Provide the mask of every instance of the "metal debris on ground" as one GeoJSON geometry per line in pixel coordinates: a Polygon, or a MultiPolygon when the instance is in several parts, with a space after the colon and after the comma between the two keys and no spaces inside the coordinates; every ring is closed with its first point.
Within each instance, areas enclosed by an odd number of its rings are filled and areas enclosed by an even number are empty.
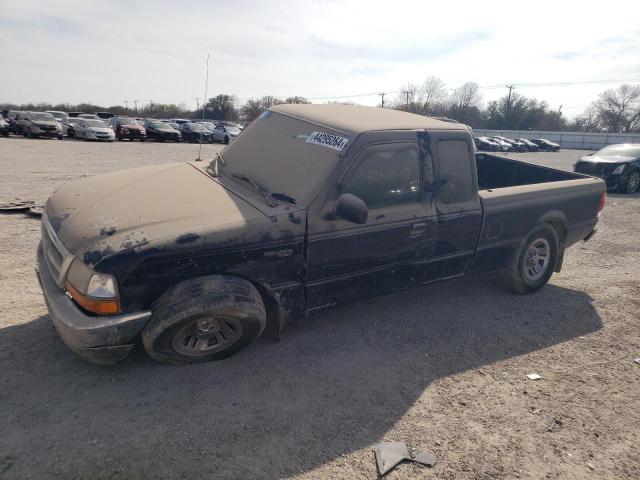
{"type": "Polygon", "coordinates": [[[535,373],[525,375],[531,380],[538,380],[542,378],[539,374],[535,373]]]}
{"type": "Polygon", "coordinates": [[[38,217],[42,216],[44,205],[39,205],[32,201],[15,200],[15,201],[3,203],[0,203],[0,213],[24,213],[30,216],[38,217]]]}
{"type": "Polygon", "coordinates": [[[375,446],[374,451],[378,472],[380,476],[384,476],[404,460],[412,460],[405,442],[382,442],[375,446]]]}
{"type": "Polygon", "coordinates": [[[413,459],[416,462],[429,467],[433,467],[437,462],[437,458],[432,453],[424,451],[416,453],[413,459]]]}
{"type": "Polygon", "coordinates": [[[430,467],[434,466],[438,460],[432,453],[423,451],[416,453],[412,456],[409,452],[407,444],[403,442],[381,442],[374,447],[374,453],[379,476],[383,477],[398,465],[405,460],[418,463],[430,467]]]}

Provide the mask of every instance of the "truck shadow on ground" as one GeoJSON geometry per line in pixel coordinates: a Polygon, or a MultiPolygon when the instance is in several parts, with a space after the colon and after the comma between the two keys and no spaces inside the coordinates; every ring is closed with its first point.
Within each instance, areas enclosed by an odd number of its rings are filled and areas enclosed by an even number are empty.
{"type": "MultiPolygon", "coordinates": [[[[551,285],[534,295],[516,297],[484,277],[471,277],[432,285],[339,308],[288,325],[280,344],[265,339],[230,359],[219,362],[178,367],[156,364],[139,352],[114,368],[89,365],[66,349],[45,315],[27,324],[0,329],[0,367],[2,371],[0,452],[5,452],[6,475],[73,478],[278,478],[306,471],[377,442],[404,415],[434,380],[558,344],[600,329],[603,325],[587,294],[551,285]]],[[[375,471],[372,458],[370,465],[372,477],[375,471]]]]}

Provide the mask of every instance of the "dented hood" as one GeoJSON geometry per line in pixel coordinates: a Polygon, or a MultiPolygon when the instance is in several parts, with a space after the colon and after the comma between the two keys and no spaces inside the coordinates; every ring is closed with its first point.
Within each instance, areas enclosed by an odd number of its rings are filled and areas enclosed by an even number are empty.
{"type": "Polygon", "coordinates": [[[70,252],[90,265],[94,265],[107,256],[130,249],[192,244],[215,237],[215,242],[222,245],[234,242],[251,242],[253,236],[259,237],[260,224],[271,222],[266,216],[240,196],[226,188],[190,164],[185,163],[130,169],[87,178],[65,185],[50,197],[46,206],[47,219],[62,242],[70,252]]]}

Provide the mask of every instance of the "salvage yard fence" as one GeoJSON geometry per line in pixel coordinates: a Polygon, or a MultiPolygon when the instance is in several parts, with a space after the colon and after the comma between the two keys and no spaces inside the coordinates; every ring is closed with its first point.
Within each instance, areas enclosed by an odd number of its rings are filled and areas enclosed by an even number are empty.
{"type": "Polygon", "coordinates": [[[496,136],[503,136],[509,138],[519,138],[532,139],[543,138],[559,144],[563,149],[573,149],[598,150],[608,145],[626,143],[640,143],[640,134],[598,133],[571,132],[541,131],[496,130],[474,129],[474,135],[491,137],[496,136]]]}

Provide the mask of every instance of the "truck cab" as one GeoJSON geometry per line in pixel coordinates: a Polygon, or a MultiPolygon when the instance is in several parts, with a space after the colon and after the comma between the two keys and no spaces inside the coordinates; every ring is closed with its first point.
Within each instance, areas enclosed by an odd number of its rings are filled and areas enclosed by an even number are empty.
{"type": "Polygon", "coordinates": [[[86,359],[102,364],[124,358],[140,338],[147,353],[157,360],[176,364],[226,358],[256,340],[266,330],[279,337],[286,320],[347,302],[475,272],[500,271],[508,286],[519,294],[533,293],[543,287],[562,264],[564,249],[593,235],[606,191],[602,180],[475,152],[471,130],[464,125],[391,110],[345,105],[279,105],[264,113],[212,161],[139,168],[88,178],[65,186],[49,198],[43,218],[43,238],[38,254],[38,271],[52,321],[67,344],[86,359]]]}

